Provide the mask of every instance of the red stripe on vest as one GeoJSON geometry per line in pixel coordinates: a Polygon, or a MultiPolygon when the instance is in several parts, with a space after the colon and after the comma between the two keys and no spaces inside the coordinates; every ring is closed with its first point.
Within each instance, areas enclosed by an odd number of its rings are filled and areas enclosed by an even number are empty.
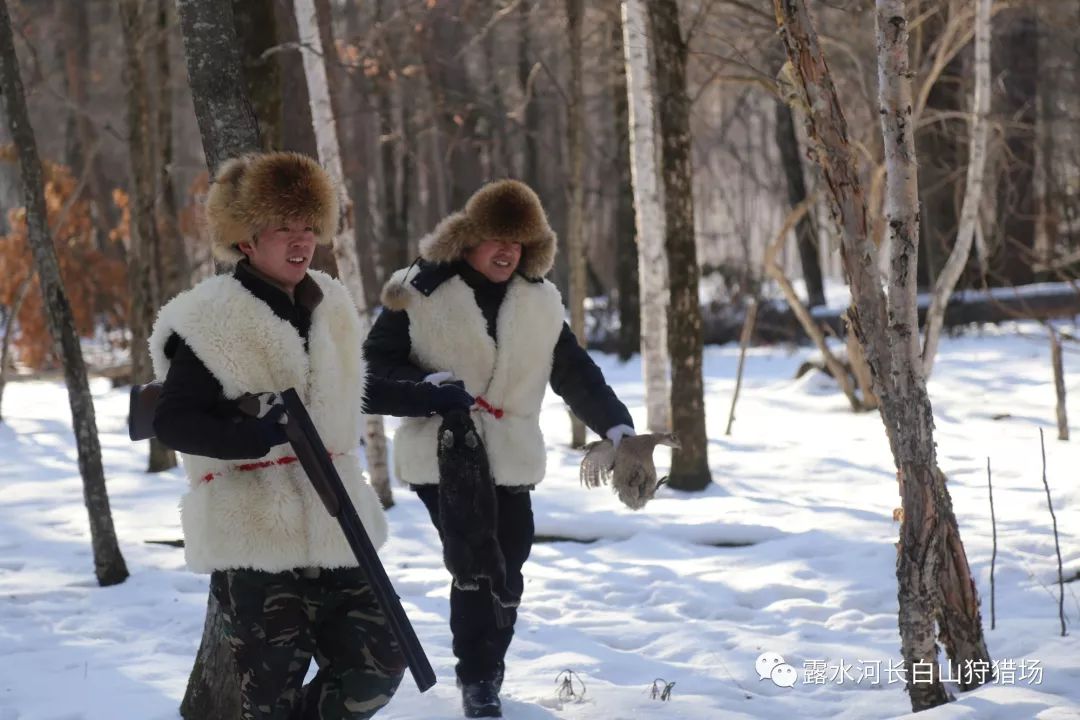
{"type": "MultiPolygon", "coordinates": [[[[300,461],[296,456],[283,456],[274,460],[270,460],[240,464],[231,468],[235,471],[245,472],[258,470],[276,466],[282,466],[291,464],[300,461]]],[[[210,482],[216,477],[222,476],[225,472],[212,472],[208,473],[201,478],[203,482],[210,482]]],[[[329,457],[333,458],[347,453],[342,453],[328,452],[329,457]]]]}
{"type": "Polygon", "coordinates": [[[481,396],[476,396],[475,401],[478,407],[492,415],[497,419],[502,419],[504,412],[501,408],[497,408],[493,406],[481,396]]]}

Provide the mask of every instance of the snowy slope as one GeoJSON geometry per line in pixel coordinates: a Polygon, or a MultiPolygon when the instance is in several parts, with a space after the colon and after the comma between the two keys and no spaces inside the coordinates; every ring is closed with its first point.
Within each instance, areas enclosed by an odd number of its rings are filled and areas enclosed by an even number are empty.
{"type": "MultiPolygon", "coordinates": [[[[710,453],[715,485],[703,495],[685,495],[666,489],[641,512],[626,511],[607,489],[585,490],[577,482],[578,454],[566,448],[570,427],[557,396],[547,396],[543,420],[549,447],[548,478],[534,494],[538,534],[586,540],[538,542],[526,567],[526,593],[503,692],[507,718],[686,718],[879,718],[903,716],[910,710],[903,687],[886,669],[899,661],[894,564],[896,484],[883,430],[877,414],[853,415],[831,383],[818,377],[791,379],[807,352],[762,347],[750,353],[733,437],[723,437],[738,349],[724,346],[706,350],[710,453]],[[760,679],[754,663],[762,653],[780,654],[794,669],[794,688],[760,679]],[[584,698],[560,700],[556,678],[568,668],[585,684],[584,698]],[[656,678],[675,683],[668,702],[649,698],[656,678]]],[[[207,578],[185,572],[181,550],[144,541],[180,537],[177,502],[185,483],[179,472],[151,477],[141,472],[146,447],[130,445],[124,430],[127,394],[94,384],[114,518],[132,577],[118,588],[96,588],[64,388],[56,383],[13,383],[7,388],[0,439],[0,720],[162,720],[175,718],[204,618],[207,578]]],[[[1035,326],[1017,326],[944,342],[931,386],[940,455],[980,592],[991,653],[1008,679],[983,688],[919,718],[1080,719],[1080,643],[1059,635],[1055,547],[1041,479],[1038,427],[1046,429],[1050,480],[1067,577],[1080,572],[1080,449],[1055,439],[1048,343],[1035,326]],[[990,523],[986,484],[986,456],[991,456],[998,531],[996,629],[989,630],[990,523]]],[[[425,510],[412,494],[399,488],[384,559],[441,680],[421,697],[409,678],[380,718],[460,718],[447,625],[448,579],[425,510]]],[[[638,366],[600,357],[603,368],[640,423],[644,420],[638,366]]],[[[1066,585],[1065,608],[1073,631],[1080,615],[1079,582],[1066,585]]],[[[1066,354],[1069,390],[1080,391],[1080,355],[1066,354]]]]}

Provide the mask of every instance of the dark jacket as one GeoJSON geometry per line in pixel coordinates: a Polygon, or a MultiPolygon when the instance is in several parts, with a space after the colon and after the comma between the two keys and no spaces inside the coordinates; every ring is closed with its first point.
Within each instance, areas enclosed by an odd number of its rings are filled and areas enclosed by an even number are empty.
{"type": "MultiPolygon", "coordinates": [[[[228,460],[258,458],[267,454],[271,447],[267,434],[258,420],[239,415],[224,398],[222,386],[181,337],[174,333],[166,343],[165,352],[171,362],[162,393],[155,410],[154,427],[157,436],[166,446],[185,453],[228,460]]],[[[244,288],[271,307],[274,313],[291,324],[307,344],[313,311],[322,299],[322,294],[315,282],[307,278],[297,285],[294,302],[285,292],[260,278],[245,261],[236,265],[234,276],[244,288]]],[[[413,382],[395,382],[376,377],[368,370],[364,412],[371,414],[394,414],[423,417],[429,415],[429,386],[421,386],[413,382]]],[[[280,391],[286,388],[267,388],[266,391],[280,391]]]]}
{"type": "MultiPolygon", "coordinates": [[[[621,424],[633,426],[629,412],[607,384],[601,371],[579,343],[565,322],[554,349],[550,384],[553,390],[566,401],[572,411],[592,430],[602,436],[612,427],[621,424]]],[[[377,319],[364,345],[369,374],[383,378],[421,382],[425,376],[445,368],[422,368],[412,362],[408,313],[403,310],[384,310],[377,319]]],[[[486,320],[488,333],[497,342],[496,321],[507,287],[507,283],[493,283],[463,261],[445,264],[421,263],[421,271],[412,283],[428,292],[455,275],[460,276],[473,290],[476,301],[486,320]]]]}

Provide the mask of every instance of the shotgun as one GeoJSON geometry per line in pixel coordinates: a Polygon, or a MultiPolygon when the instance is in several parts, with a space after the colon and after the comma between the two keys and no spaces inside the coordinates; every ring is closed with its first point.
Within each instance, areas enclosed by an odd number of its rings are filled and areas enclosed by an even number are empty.
{"type": "MultiPolygon", "coordinates": [[[[389,627],[397,640],[420,692],[426,691],[436,683],[436,676],[392,584],[331,460],[328,452],[297,392],[291,388],[281,393],[287,416],[285,432],[302,467],[330,515],[336,518],[387,619],[389,627]]],[[[162,383],[154,383],[132,387],[130,401],[129,434],[133,441],[154,437],[153,422],[154,409],[162,390],[162,383]]],[[[236,411],[251,415],[258,411],[258,400],[253,396],[244,396],[229,402],[236,411]]]]}

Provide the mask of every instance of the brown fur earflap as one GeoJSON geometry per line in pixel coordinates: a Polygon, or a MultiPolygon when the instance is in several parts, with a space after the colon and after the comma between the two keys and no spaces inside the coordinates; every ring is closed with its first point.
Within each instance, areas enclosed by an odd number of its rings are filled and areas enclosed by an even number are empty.
{"type": "Polygon", "coordinates": [[[302,154],[289,152],[250,153],[223,163],[209,189],[206,206],[207,225],[214,255],[220,260],[234,263],[244,257],[236,244],[250,240],[264,228],[290,220],[298,220],[311,224],[320,244],[331,244],[338,225],[338,193],[328,174],[312,159],[302,154]]]}
{"type": "Polygon", "coordinates": [[[405,287],[403,278],[393,278],[385,284],[381,294],[381,302],[384,308],[394,311],[404,310],[408,307],[410,298],[409,292],[405,287]]]}
{"type": "Polygon", "coordinates": [[[451,262],[461,258],[465,251],[489,239],[499,239],[522,243],[522,257],[519,267],[520,273],[533,278],[543,277],[552,267],[556,250],[556,237],[550,226],[538,196],[528,185],[516,180],[502,180],[485,185],[470,198],[462,211],[452,214],[441,222],[432,233],[420,241],[420,254],[424,259],[433,262],[451,262]]]}

